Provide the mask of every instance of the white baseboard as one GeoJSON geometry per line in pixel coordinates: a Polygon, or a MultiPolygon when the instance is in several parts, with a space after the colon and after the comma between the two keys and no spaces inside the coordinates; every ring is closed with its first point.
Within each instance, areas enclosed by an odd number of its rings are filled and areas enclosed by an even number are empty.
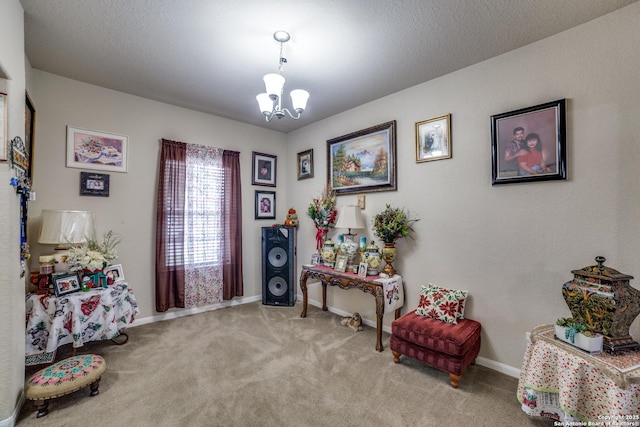
{"type": "Polygon", "coordinates": [[[14,427],[17,421],[18,416],[25,402],[25,396],[23,391],[22,391],[19,398],[16,406],[11,416],[4,420],[0,420],[0,427],[14,427]]]}
{"type": "MultiPolygon", "coordinates": [[[[488,359],[479,356],[476,360],[477,364],[491,369],[515,378],[519,378],[520,374],[520,370],[510,366],[488,359]]],[[[344,311],[333,307],[328,306],[328,311],[344,317],[350,317],[353,313],[344,311]]],[[[362,320],[365,325],[375,328],[376,326],[376,321],[363,318],[362,320]]],[[[323,304],[319,301],[308,299],[308,304],[321,308],[323,304]]],[[[383,325],[383,331],[384,331],[390,334],[391,330],[389,326],[383,325]]]]}

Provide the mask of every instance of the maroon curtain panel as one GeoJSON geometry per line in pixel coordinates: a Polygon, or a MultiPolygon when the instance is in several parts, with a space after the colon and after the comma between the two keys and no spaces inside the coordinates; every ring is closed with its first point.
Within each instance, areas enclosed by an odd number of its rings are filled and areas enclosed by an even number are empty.
{"type": "Polygon", "coordinates": [[[162,139],[162,145],[159,172],[157,204],[156,231],[156,311],[165,312],[170,308],[185,307],[185,283],[183,247],[184,235],[184,219],[186,176],[186,143],[162,139]]]}
{"type": "Polygon", "coordinates": [[[243,296],[242,220],[241,182],[239,152],[223,150],[224,186],[223,228],[225,232],[223,246],[223,300],[227,300],[237,296],[243,296]]]}

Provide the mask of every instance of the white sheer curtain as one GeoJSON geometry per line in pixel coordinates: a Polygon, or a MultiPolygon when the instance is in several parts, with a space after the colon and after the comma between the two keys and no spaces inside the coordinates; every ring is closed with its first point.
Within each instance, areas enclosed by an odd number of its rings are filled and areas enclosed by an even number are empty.
{"type": "Polygon", "coordinates": [[[222,254],[223,232],[222,226],[223,212],[222,213],[224,188],[223,149],[190,144],[187,144],[186,166],[185,231],[185,307],[189,308],[223,302],[223,259],[222,254]]]}

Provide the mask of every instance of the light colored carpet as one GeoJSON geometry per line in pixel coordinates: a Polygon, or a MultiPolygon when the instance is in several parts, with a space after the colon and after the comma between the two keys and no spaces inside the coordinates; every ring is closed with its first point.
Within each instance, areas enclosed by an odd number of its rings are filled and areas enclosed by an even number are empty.
{"type": "MultiPolygon", "coordinates": [[[[51,400],[46,418],[36,419],[32,401],[25,402],[16,426],[93,426],[376,426],[553,426],[549,420],[529,417],[522,412],[516,397],[517,380],[482,366],[473,365],[463,374],[458,390],[450,387],[448,375],[404,356],[396,365],[388,347],[389,335],[383,334],[384,352],[375,352],[375,329],[365,326],[363,331],[355,332],[340,324],[341,317],[310,305],[307,319],[300,318],[301,307],[275,307],[252,303],[128,329],[129,343],[119,346],[108,341],[88,343],[79,351],[103,355],[107,364],[98,396],[90,397],[86,388],[72,394],[51,400]]],[[[71,354],[72,348],[65,346],[59,350],[57,361],[71,354]]],[[[29,368],[27,376],[37,369],[29,368]]]]}

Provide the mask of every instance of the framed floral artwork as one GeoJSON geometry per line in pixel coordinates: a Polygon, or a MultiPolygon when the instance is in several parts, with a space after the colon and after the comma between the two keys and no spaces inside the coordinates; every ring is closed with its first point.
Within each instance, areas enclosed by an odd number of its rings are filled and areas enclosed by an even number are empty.
{"type": "Polygon", "coordinates": [[[128,137],[123,135],[83,129],[67,126],[67,154],[66,167],[119,172],[127,172],[127,161],[128,137]]]}

